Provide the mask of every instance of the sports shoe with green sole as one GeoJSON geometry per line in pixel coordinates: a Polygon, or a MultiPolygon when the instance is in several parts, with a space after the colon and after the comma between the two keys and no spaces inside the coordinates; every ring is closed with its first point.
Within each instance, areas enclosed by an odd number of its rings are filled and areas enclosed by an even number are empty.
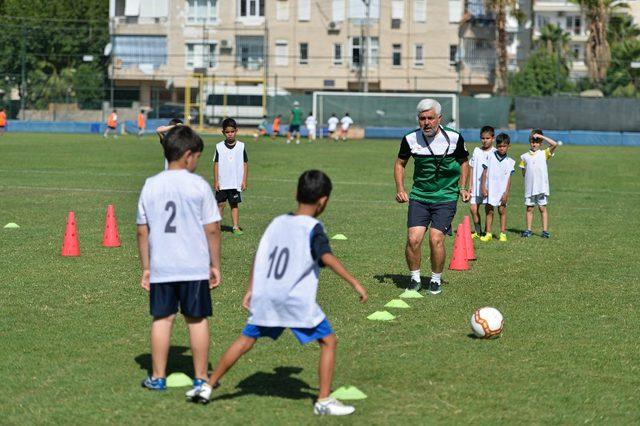
{"type": "Polygon", "coordinates": [[[499,237],[499,241],[501,242],[505,242],[507,241],[507,237],[505,233],[500,233],[499,237]]]}
{"type": "Polygon", "coordinates": [[[243,235],[244,232],[243,232],[242,228],[238,227],[234,227],[232,231],[234,235],[241,236],[239,235],[243,235]]]}
{"type": "Polygon", "coordinates": [[[491,233],[486,233],[484,236],[480,237],[480,241],[484,242],[488,242],[492,241],[493,237],[491,233]]]}

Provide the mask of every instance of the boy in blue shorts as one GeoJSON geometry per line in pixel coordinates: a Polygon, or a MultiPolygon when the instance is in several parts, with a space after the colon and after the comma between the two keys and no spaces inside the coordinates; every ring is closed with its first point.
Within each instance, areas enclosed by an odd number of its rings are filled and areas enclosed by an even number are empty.
{"type": "Polygon", "coordinates": [[[227,349],[206,384],[187,392],[188,401],[207,403],[211,400],[212,386],[246,353],[251,349],[258,338],[263,337],[278,338],[286,327],[290,329],[301,344],[317,341],[320,346],[319,379],[319,395],[314,407],[314,415],[348,415],[355,411],[354,407],[344,405],[330,396],[331,385],[337,339],[325,315],[316,300],[320,267],[327,266],[351,285],[360,296],[360,303],[368,300],[367,292],[332,253],[322,223],[315,218],[325,210],[332,187],[331,182],[327,175],[317,170],[310,170],[303,173],[299,178],[297,192],[298,209],[293,213],[276,217],[270,224],[261,239],[254,261],[247,292],[243,300],[243,307],[249,311],[249,318],[241,336],[227,349]]]}
{"type": "Polygon", "coordinates": [[[150,312],[153,318],[150,332],[152,367],[152,374],[141,383],[143,387],[153,390],[166,390],[166,371],[172,327],[179,307],[188,326],[195,374],[194,387],[198,387],[205,382],[207,375],[209,340],[208,318],[212,313],[210,290],[220,285],[220,217],[213,193],[208,183],[194,172],[204,147],[202,139],[188,126],[176,126],[168,131],[162,139],[165,156],[169,163],[168,169],[147,179],[140,195],[136,222],[138,245],[142,268],[141,287],[150,293],[150,312]]]}

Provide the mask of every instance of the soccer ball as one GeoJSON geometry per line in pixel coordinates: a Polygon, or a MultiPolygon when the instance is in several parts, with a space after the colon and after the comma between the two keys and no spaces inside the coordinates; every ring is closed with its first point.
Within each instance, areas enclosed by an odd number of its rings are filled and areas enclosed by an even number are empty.
{"type": "Polygon", "coordinates": [[[492,307],[484,307],[476,310],[470,320],[471,327],[475,335],[480,338],[490,339],[499,337],[499,336],[503,329],[504,320],[502,314],[496,309],[492,307]]]}

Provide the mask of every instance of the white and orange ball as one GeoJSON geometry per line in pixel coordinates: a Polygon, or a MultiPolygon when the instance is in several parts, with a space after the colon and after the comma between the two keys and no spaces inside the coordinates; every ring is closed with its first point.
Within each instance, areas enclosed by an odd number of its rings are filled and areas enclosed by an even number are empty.
{"type": "Polygon", "coordinates": [[[471,327],[475,335],[479,338],[491,339],[499,337],[503,329],[504,321],[502,314],[496,309],[492,307],[484,307],[477,309],[471,317],[470,321],[471,327]]]}

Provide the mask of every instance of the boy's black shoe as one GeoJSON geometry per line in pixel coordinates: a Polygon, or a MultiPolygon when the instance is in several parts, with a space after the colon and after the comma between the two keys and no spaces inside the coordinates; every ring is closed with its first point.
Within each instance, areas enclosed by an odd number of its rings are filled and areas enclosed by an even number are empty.
{"type": "Polygon", "coordinates": [[[409,286],[408,285],[407,290],[412,291],[419,291],[421,288],[421,282],[411,279],[409,286]]]}
{"type": "Polygon", "coordinates": [[[440,282],[430,281],[428,289],[429,293],[436,295],[437,294],[441,293],[442,289],[441,288],[441,284],[440,282]]]}

